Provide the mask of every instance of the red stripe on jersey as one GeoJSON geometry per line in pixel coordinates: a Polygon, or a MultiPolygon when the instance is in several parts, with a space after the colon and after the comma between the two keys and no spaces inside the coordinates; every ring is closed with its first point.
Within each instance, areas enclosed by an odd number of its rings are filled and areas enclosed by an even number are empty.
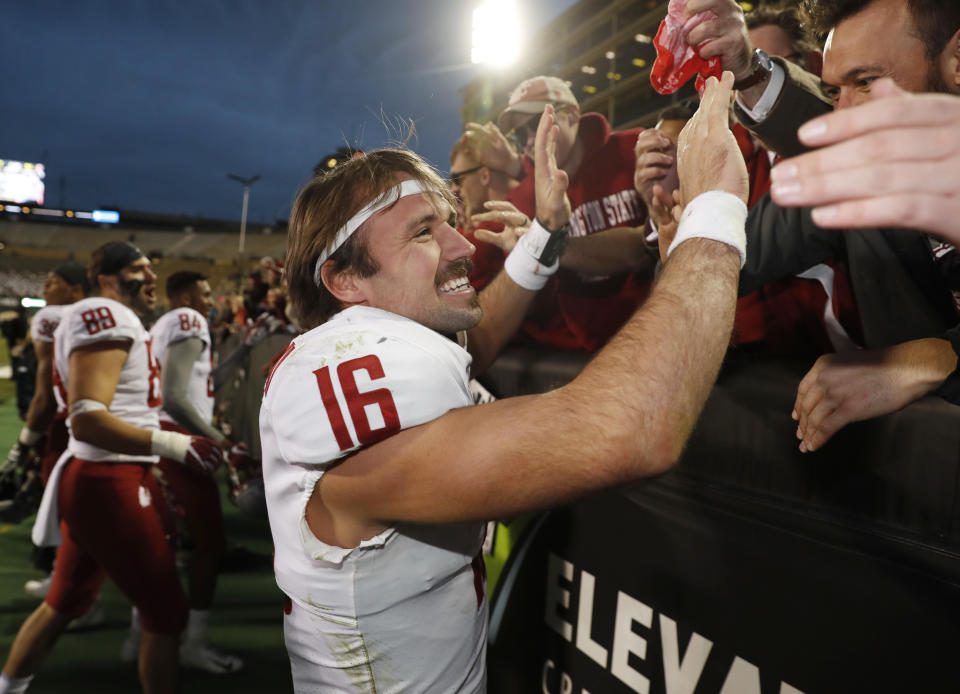
{"type": "Polygon", "coordinates": [[[274,365],[270,371],[266,380],[264,388],[264,394],[266,395],[273,376],[280,364],[286,359],[293,350],[295,346],[293,342],[291,341],[274,365]]]}

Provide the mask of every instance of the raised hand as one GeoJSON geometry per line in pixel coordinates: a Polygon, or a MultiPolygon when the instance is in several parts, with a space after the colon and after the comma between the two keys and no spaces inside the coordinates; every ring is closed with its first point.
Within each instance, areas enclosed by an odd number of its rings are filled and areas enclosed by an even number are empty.
{"type": "MultiPolygon", "coordinates": [[[[635,147],[636,159],[634,177],[635,188],[649,210],[654,198],[654,187],[659,183],[663,189],[665,181],[676,168],[676,160],[672,153],[673,149],[673,143],[666,135],[655,129],[646,129],[638,137],[635,147]]],[[[672,193],[669,184],[666,189],[668,193],[672,193]]]]}
{"type": "Polygon", "coordinates": [[[719,55],[723,70],[732,72],[736,80],[742,80],[750,75],[753,49],[748,36],[743,10],[735,0],[688,0],[684,12],[687,20],[702,12],[710,11],[717,15],[714,19],[703,21],[691,30],[688,36],[688,44],[705,60],[719,55]]]}
{"type": "Polygon", "coordinates": [[[798,131],[803,144],[823,148],[783,161],[773,169],[771,194],[774,201],[783,206],[814,206],[813,219],[821,227],[840,228],[905,227],[942,235],[960,243],[960,101],[960,96],[943,94],[908,94],[899,89],[888,77],[874,83],[870,93],[874,100],[855,107],[842,109],[809,122],[798,131]]]}
{"type": "Polygon", "coordinates": [[[486,212],[476,214],[471,217],[471,224],[475,230],[474,235],[477,240],[493,244],[501,249],[505,255],[510,253],[519,239],[528,229],[531,221],[525,214],[521,212],[510,202],[489,200],[484,204],[486,212]],[[477,227],[481,223],[503,223],[503,230],[499,232],[477,227]]]}
{"type": "Polygon", "coordinates": [[[557,166],[556,153],[559,129],[556,123],[556,115],[552,105],[547,105],[540,120],[536,134],[535,147],[535,172],[536,212],[537,218],[548,230],[556,231],[568,223],[571,213],[571,206],[566,194],[569,183],[568,174],[557,166]]]}
{"type": "Polygon", "coordinates": [[[700,106],[693,118],[685,125],[679,137],[677,158],[682,203],[687,204],[703,192],[719,190],[734,194],[746,204],[748,197],[749,185],[746,167],[735,138],[729,127],[729,107],[734,79],[733,74],[725,70],[720,81],[712,77],[707,80],[700,106]]]}
{"type": "Polygon", "coordinates": [[[516,150],[496,125],[492,122],[481,124],[471,122],[466,124],[465,129],[458,142],[470,143],[470,148],[478,159],[478,163],[493,169],[504,172],[514,177],[518,177],[522,171],[521,155],[516,150]]]}

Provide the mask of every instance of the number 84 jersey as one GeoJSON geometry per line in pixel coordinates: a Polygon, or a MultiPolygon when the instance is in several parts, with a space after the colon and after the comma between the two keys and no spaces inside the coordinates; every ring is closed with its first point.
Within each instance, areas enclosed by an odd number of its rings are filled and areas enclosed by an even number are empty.
{"type": "MultiPolygon", "coordinates": [[[[114,300],[100,297],[83,299],[69,307],[55,333],[54,340],[54,354],[55,368],[63,388],[69,381],[69,355],[78,348],[105,342],[130,342],[130,347],[113,398],[107,407],[110,413],[128,423],[144,429],[158,429],[158,410],[162,402],[160,394],[160,367],[152,352],[150,339],[138,316],[129,308],[114,300]]],[[[73,454],[83,459],[99,461],[127,461],[156,462],[156,456],[139,456],[116,453],[76,440],[71,433],[69,448],[73,454]]]]}

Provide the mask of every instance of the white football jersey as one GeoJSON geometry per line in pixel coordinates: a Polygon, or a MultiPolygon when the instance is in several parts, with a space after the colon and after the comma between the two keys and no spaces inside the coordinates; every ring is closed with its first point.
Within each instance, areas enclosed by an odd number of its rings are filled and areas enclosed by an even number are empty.
{"type": "MultiPolygon", "coordinates": [[[[110,413],[135,426],[146,429],[159,429],[158,410],[161,404],[159,364],[151,351],[150,337],[138,317],[131,309],[112,299],[95,297],[85,299],[69,306],[55,334],[54,351],[56,369],[63,384],[67,384],[69,376],[69,358],[72,351],[80,347],[108,341],[128,341],[132,343],[122,370],[114,396],[108,408],[110,413]]],[[[94,460],[157,462],[157,456],[140,456],[117,453],[75,440],[71,431],[69,451],[81,459],[94,460]]]]}
{"type": "MultiPolygon", "coordinates": [[[[54,334],[61,321],[63,316],[71,305],[48,305],[37,312],[33,317],[30,328],[31,339],[35,342],[41,342],[54,343],[54,334]]],[[[52,381],[54,394],[57,404],[58,413],[65,413],[67,404],[65,386],[61,379],[54,363],[52,372],[52,381]]]]}
{"type": "MultiPolygon", "coordinates": [[[[203,351],[194,363],[191,377],[187,392],[188,399],[195,409],[206,422],[211,422],[214,409],[214,395],[212,379],[212,362],[211,343],[207,320],[196,310],[186,307],[181,307],[170,311],[161,316],[150,330],[153,353],[163,369],[165,363],[167,350],[169,345],[188,338],[200,338],[204,343],[203,351]]],[[[159,419],[173,423],[178,423],[162,409],[159,419]]]]}
{"type": "Polygon", "coordinates": [[[484,524],[396,525],[350,550],[325,544],[313,535],[305,521],[306,504],[325,469],[347,454],[408,428],[436,419],[451,409],[473,405],[468,374],[470,355],[459,345],[413,321],[385,311],[355,305],[291,342],[267,380],[260,416],[264,476],[269,517],[275,548],[274,565],[278,584],[295,605],[285,622],[286,643],[292,662],[295,691],[346,692],[484,692],[487,607],[480,550],[484,534],[484,524]]]}

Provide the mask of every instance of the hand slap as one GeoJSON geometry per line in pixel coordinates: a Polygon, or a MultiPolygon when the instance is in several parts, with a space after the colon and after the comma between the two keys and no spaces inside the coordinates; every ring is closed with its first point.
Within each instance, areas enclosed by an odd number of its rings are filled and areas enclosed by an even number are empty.
{"type": "Polygon", "coordinates": [[[678,141],[678,169],[682,199],[686,204],[704,192],[715,190],[730,192],[746,203],[749,185],[745,164],[736,140],[729,127],[729,106],[734,78],[732,73],[724,72],[720,82],[711,77],[707,81],[699,109],[683,128],[678,141]]]}

